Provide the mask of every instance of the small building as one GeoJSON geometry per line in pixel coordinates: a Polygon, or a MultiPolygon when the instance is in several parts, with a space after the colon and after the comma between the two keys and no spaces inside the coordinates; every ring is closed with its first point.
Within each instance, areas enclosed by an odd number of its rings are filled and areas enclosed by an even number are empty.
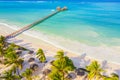
{"type": "Polygon", "coordinates": [[[65,6],[61,9],[62,11],[67,10],[67,7],[65,6]]]}
{"type": "Polygon", "coordinates": [[[56,9],[59,11],[62,9],[58,6],[56,9]]]}

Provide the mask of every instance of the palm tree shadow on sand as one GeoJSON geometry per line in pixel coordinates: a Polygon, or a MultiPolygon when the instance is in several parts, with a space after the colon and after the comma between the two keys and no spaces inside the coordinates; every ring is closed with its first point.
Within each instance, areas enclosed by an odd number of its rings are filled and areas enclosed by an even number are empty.
{"type": "Polygon", "coordinates": [[[86,59],[86,53],[83,53],[83,54],[77,57],[70,57],[73,61],[75,66],[77,66],[79,68],[84,68],[90,63],[90,59],[86,59]]]}
{"type": "MultiPolygon", "coordinates": [[[[111,67],[108,66],[108,63],[105,59],[103,62],[102,60],[101,67],[101,68],[105,70],[111,67]]],[[[107,75],[107,73],[105,72],[101,73],[104,75],[107,75]]]]}
{"type": "Polygon", "coordinates": [[[34,50],[36,49],[32,48],[32,47],[31,43],[25,43],[24,40],[19,40],[15,38],[11,38],[13,39],[8,39],[8,42],[11,43],[16,43],[14,44],[27,48],[25,49],[34,50]]]}
{"type": "Polygon", "coordinates": [[[119,77],[120,79],[120,69],[119,69],[115,70],[115,71],[119,77]]]}
{"type": "Polygon", "coordinates": [[[23,40],[11,39],[6,40],[9,42],[19,43],[24,41],[23,40]]]}

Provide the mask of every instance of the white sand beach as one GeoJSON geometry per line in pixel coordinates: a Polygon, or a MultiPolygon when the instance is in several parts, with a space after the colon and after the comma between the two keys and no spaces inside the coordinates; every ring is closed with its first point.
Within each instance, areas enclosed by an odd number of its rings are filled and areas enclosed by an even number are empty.
{"type": "MultiPolygon", "coordinates": [[[[58,45],[58,47],[49,43],[34,37],[24,34],[22,34],[18,35],[18,36],[14,38],[9,40],[9,42],[14,42],[19,45],[23,46],[31,50],[35,50],[34,51],[38,50],[38,48],[42,48],[45,52],[45,54],[47,57],[48,62],[50,59],[54,59],[54,57],[53,57],[58,50],[62,49],[65,51],[65,55],[69,56],[73,61],[75,65],[75,66],[80,67],[84,67],[89,64],[90,61],[95,60],[99,60],[95,57],[92,56],[94,55],[98,55],[97,51],[100,51],[100,50],[97,50],[97,48],[94,48],[95,52],[96,50],[96,53],[94,53],[88,56],[88,55],[83,52],[79,52],[82,54],[79,55],[66,49],[64,50],[64,48],[60,48],[58,45]]],[[[101,51],[101,52],[103,55],[99,57],[105,56],[106,58],[106,60],[102,60],[102,59],[98,61],[101,63],[102,67],[106,69],[108,72],[109,73],[105,73],[109,75],[110,73],[115,72],[119,74],[120,77],[120,54],[116,53],[112,55],[111,54],[109,55],[104,54],[110,52],[108,51],[109,52],[102,51],[103,50],[105,49],[101,48],[101,51]],[[116,62],[113,61],[114,62],[107,62],[107,57],[109,61],[110,57],[112,59],[110,60],[114,60],[114,58],[116,62]]],[[[16,31],[12,29],[8,26],[3,24],[0,24],[0,35],[4,35],[5,36],[11,33],[12,32],[16,31]]],[[[92,52],[88,46],[88,50],[90,50],[87,52],[92,52]]],[[[118,50],[116,47],[117,51],[120,51],[118,47],[118,50]]],[[[81,47],[81,49],[83,48],[85,47],[81,47]]]]}

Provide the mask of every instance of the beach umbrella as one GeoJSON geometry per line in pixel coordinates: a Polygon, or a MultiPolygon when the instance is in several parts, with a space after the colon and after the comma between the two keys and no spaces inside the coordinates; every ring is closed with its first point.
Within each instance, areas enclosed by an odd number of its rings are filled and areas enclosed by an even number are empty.
{"type": "Polygon", "coordinates": [[[29,51],[28,54],[33,54],[35,52],[33,51],[29,51]]]}
{"type": "Polygon", "coordinates": [[[23,48],[22,47],[18,47],[18,50],[23,50],[23,48]]]}
{"type": "Polygon", "coordinates": [[[44,75],[48,75],[51,71],[50,69],[45,69],[43,72],[44,75]]]}
{"type": "Polygon", "coordinates": [[[76,74],[72,72],[68,74],[66,78],[69,79],[75,79],[76,78],[76,74]]]}
{"type": "Polygon", "coordinates": [[[35,70],[37,70],[39,66],[37,66],[39,65],[35,63],[30,65],[30,69],[35,70]]]}
{"type": "Polygon", "coordinates": [[[85,74],[85,72],[81,70],[80,69],[77,73],[77,75],[82,76],[86,75],[85,74]]]}
{"type": "Polygon", "coordinates": [[[22,50],[16,50],[16,55],[17,53],[20,57],[20,54],[22,54],[22,50]]]}
{"type": "Polygon", "coordinates": [[[85,75],[85,72],[89,72],[85,69],[83,68],[79,68],[74,71],[78,74],[76,75],[83,76],[85,75]]]}
{"type": "Polygon", "coordinates": [[[32,62],[35,61],[35,58],[32,57],[28,59],[28,62],[32,62]]]}

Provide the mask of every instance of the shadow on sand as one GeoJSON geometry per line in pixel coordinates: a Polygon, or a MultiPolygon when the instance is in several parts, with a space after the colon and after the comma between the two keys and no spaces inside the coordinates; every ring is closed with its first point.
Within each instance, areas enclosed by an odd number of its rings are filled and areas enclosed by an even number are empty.
{"type": "Polygon", "coordinates": [[[79,68],[84,68],[90,63],[90,59],[86,59],[86,53],[83,54],[77,57],[70,57],[73,61],[75,66],[79,68]]]}

